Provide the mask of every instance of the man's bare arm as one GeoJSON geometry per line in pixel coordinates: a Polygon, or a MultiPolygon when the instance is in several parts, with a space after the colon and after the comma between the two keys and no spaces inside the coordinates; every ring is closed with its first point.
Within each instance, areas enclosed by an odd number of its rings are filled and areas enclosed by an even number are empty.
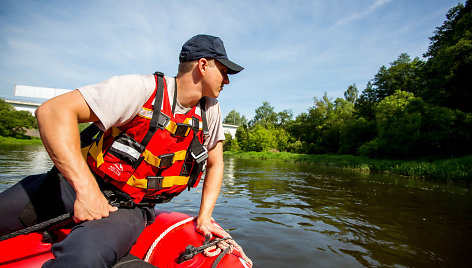
{"type": "Polygon", "coordinates": [[[207,160],[207,165],[206,176],[204,180],[202,195],[199,214],[197,220],[197,230],[205,235],[212,234],[222,237],[227,237],[229,234],[215,225],[211,221],[211,216],[216,203],[216,201],[220,192],[223,178],[224,165],[223,158],[223,148],[221,140],[215,147],[208,152],[209,156],[207,160]]]}
{"type": "Polygon", "coordinates": [[[74,217],[76,221],[83,221],[97,219],[108,216],[110,212],[116,211],[118,209],[109,205],[106,199],[100,191],[96,181],[83,158],[80,149],[80,139],[78,123],[99,121],[97,117],[86,103],[83,97],[78,90],[61,95],[49,100],[41,105],[36,111],[36,115],[38,122],[41,138],[48,153],[54,163],[63,176],[70,182],[77,194],[74,206],[74,217]]]}

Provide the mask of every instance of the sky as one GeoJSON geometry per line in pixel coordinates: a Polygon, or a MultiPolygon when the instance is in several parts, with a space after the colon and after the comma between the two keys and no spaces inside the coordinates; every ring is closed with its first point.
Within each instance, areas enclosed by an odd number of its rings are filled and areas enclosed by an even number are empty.
{"type": "Polygon", "coordinates": [[[177,73],[178,57],[182,44],[196,34],[208,34],[218,36],[223,40],[229,59],[246,68],[238,74],[230,76],[230,84],[225,86],[218,99],[224,117],[233,109],[250,120],[264,101],[270,102],[276,112],[288,109],[296,116],[313,106],[315,97],[320,98],[326,93],[331,100],[342,96],[350,85],[355,84],[360,93],[383,65],[387,67],[402,53],[421,58],[426,51],[436,28],[442,25],[449,9],[466,1],[450,0],[263,0],[256,1],[196,0],[169,1],[149,0],[84,0],[80,1],[62,0],[52,1],[0,0],[0,99],[23,100],[13,95],[15,85],[73,89],[90,84],[98,83],[116,75],[133,74],[148,74],[158,70],[171,77],[177,73]]]}

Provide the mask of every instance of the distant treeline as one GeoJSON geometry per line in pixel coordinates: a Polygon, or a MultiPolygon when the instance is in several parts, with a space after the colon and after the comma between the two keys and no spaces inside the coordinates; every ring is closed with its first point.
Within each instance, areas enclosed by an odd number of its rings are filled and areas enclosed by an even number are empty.
{"type": "Polygon", "coordinates": [[[293,114],[289,109],[277,113],[267,101],[255,110],[255,116],[249,122],[235,110],[231,111],[223,122],[240,125],[233,140],[229,134],[224,145],[225,150],[240,151],[284,151],[300,153],[319,154],[334,153],[359,155],[377,158],[387,158],[454,157],[472,154],[472,5],[468,0],[465,5],[460,4],[449,10],[442,26],[436,28],[427,51],[422,59],[417,58],[411,59],[409,55],[403,53],[387,67],[382,66],[360,95],[355,84],[351,85],[344,93],[344,98],[330,99],[326,93],[320,98],[315,97],[313,106],[293,120],[293,114]]]}
{"type": "Polygon", "coordinates": [[[31,115],[31,113],[27,111],[19,111],[15,110],[13,106],[7,103],[2,99],[0,99],[0,136],[6,137],[21,138],[26,138],[25,133],[27,128],[28,129],[38,128],[37,122],[35,117],[31,115]]]}

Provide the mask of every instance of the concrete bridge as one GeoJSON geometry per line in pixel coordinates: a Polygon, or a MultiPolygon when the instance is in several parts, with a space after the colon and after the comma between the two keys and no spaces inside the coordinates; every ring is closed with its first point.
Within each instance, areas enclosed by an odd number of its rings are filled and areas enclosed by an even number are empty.
{"type": "MultiPolygon", "coordinates": [[[[38,87],[15,85],[14,95],[22,97],[28,97],[44,99],[48,99],[66,93],[72,90],[64,89],[50,88],[38,87]]],[[[11,104],[16,110],[27,111],[31,112],[33,114],[36,109],[41,105],[41,102],[35,102],[37,103],[12,100],[5,99],[5,102],[11,104]]],[[[238,126],[229,124],[223,124],[223,128],[225,132],[230,134],[234,139],[238,126]]]]}
{"type": "Polygon", "coordinates": [[[9,104],[13,106],[16,110],[23,111],[28,111],[33,114],[34,114],[34,112],[41,104],[42,103],[23,102],[24,101],[9,100],[5,99],[4,101],[9,104]]]}

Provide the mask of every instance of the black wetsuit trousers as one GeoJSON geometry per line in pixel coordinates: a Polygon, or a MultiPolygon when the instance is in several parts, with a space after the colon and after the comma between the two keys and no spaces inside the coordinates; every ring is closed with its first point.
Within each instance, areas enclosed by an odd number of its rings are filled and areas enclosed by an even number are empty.
{"type": "MultiPolygon", "coordinates": [[[[62,241],[53,245],[52,249],[55,259],[46,262],[43,267],[111,267],[121,258],[127,254],[148,222],[152,222],[155,217],[154,209],[140,207],[121,209],[112,213],[108,217],[97,220],[83,222],[73,227],[71,233],[62,241]]],[[[73,210],[75,198],[75,192],[69,183],[60,175],[52,171],[48,173],[29,176],[0,194],[0,236],[58,216],[68,212],[73,216],[73,210]]]]}

